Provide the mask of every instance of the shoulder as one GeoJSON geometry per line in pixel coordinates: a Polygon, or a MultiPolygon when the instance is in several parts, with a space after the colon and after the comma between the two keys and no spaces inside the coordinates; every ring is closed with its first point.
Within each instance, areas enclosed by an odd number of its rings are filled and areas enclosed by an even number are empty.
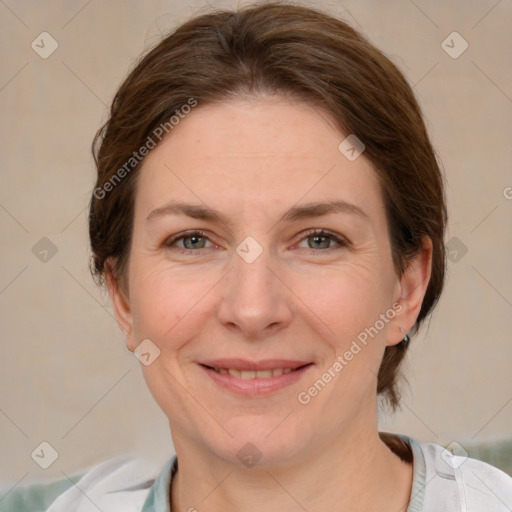
{"type": "Polygon", "coordinates": [[[419,443],[425,459],[425,485],[424,508],[425,512],[432,510],[440,511],[445,510],[463,510],[469,512],[487,512],[491,510],[495,512],[510,512],[512,505],[512,477],[499,469],[485,462],[468,457],[454,454],[446,448],[434,443],[419,443]]]}
{"type": "Polygon", "coordinates": [[[152,485],[158,473],[158,468],[147,460],[130,455],[122,455],[107,460],[98,464],[74,477],[66,478],[51,483],[40,483],[16,488],[6,494],[4,499],[0,502],[0,512],[20,512],[28,510],[35,512],[86,512],[93,511],[112,512],[122,510],[126,512],[140,512],[152,485]]]}

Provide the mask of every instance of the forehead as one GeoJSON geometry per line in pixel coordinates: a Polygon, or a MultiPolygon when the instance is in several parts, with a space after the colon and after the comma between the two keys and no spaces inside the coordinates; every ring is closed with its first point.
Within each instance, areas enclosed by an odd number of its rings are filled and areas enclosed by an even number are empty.
{"type": "Polygon", "coordinates": [[[351,162],[339,151],[339,144],[349,135],[339,131],[327,113],[306,103],[294,102],[279,97],[241,99],[195,107],[145,159],[138,182],[136,208],[142,216],[172,199],[187,200],[195,203],[202,202],[214,208],[241,212],[250,209],[261,212],[276,205],[290,206],[302,200],[307,201],[350,199],[364,204],[370,202],[376,213],[382,208],[378,178],[369,161],[363,155],[351,162]]]}

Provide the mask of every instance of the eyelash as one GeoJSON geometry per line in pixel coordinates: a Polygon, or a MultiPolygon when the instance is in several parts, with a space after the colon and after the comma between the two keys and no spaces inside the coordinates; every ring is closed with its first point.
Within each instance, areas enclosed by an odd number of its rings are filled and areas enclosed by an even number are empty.
{"type": "MultiPolygon", "coordinates": [[[[313,236],[326,237],[336,242],[340,247],[330,247],[326,249],[305,249],[312,253],[325,252],[331,249],[339,249],[350,246],[349,242],[344,237],[338,236],[331,232],[323,229],[312,229],[307,231],[299,241],[298,244],[304,240],[313,236]]],[[[165,242],[165,246],[169,249],[173,248],[173,245],[178,241],[196,236],[211,241],[206,233],[200,230],[195,230],[183,233],[169,239],[165,242]]],[[[186,253],[197,252],[202,249],[206,249],[208,248],[191,249],[175,247],[175,249],[182,253],[186,253]]]]}

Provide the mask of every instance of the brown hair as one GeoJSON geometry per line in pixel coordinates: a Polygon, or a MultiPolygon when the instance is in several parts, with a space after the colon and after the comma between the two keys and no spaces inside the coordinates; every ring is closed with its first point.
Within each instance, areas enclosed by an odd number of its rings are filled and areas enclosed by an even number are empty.
{"type": "MultiPolygon", "coordinates": [[[[365,145],[365,155],[372,163],[380,179],[387,216],[393,260],[397,275],[401,276],[412,258],[420,250],[423,236],[429,236],[433,243],[432,275],[413,332],[417,333],[420,324],[433,309],[442,291],[446,267],[444,237],[447,216],[442,175],[427,133],[420,108],[410,87],[397,67],[364,37],[346,23],[320,11],[285,3],[272,2],[246,7],[237,11],[216,11],[198,16],[181,25],[144,56],[121,85],[112,103],[110,117],[94,137],[93,149],[98,175],[90,206],[89,229],[92,251],[92,272],[102,285],[106,273],[111,272],[122,288],[127,289],[126,271],[133,225],[136,178],[141,163],[133,158],[134,151],[144,146],[160,124],[165,123],[192,99],[199,105],[259,93],[280,93],[322,108],[332,116],[341,131],[358,137],[365,145]],[[107,268],[107,257],[115,260],[115,269],[107,268]]],[[[386,347],[379,372],[377,390],[396,411],[400,395],[397,385],[398,369],[407,349],[406,343],[386,347]]]]}

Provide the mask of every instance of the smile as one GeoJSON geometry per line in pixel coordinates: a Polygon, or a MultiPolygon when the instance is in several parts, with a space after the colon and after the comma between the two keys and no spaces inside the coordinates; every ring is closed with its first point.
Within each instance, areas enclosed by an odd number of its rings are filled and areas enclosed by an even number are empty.
{"type": "Polygon", "coordinates": [[[262,366],[272,366],[269,368],[262,369],[260,364],[251,366],[257,366],[257,369],[247,368],[252,364],[239,364],[232,362],[232,366],[222,365],[218,361],[214,367],[203,363],[198,364],[212,381],[221,388],[237,395],[254,397],[268,395],[276,392],[298,381],[315,363],[310,363],[287,361],[287,365],[278,364],[277,362],[269,363],[262,366]],[[238,366],[238,368],[231,367],[238,366]]]}
{"type": "Polygon", "coordinates": [[[213,368],[213,370],[221,374],[229,374],[235,377],[243,379],[253,379],[257,378],[259,379],[277,377],[283,374],[289,373],[295,369],[289,368],[281,368],[270,370],[263,370],[257,371],[243,370],[220,368],[213,368]]]}

